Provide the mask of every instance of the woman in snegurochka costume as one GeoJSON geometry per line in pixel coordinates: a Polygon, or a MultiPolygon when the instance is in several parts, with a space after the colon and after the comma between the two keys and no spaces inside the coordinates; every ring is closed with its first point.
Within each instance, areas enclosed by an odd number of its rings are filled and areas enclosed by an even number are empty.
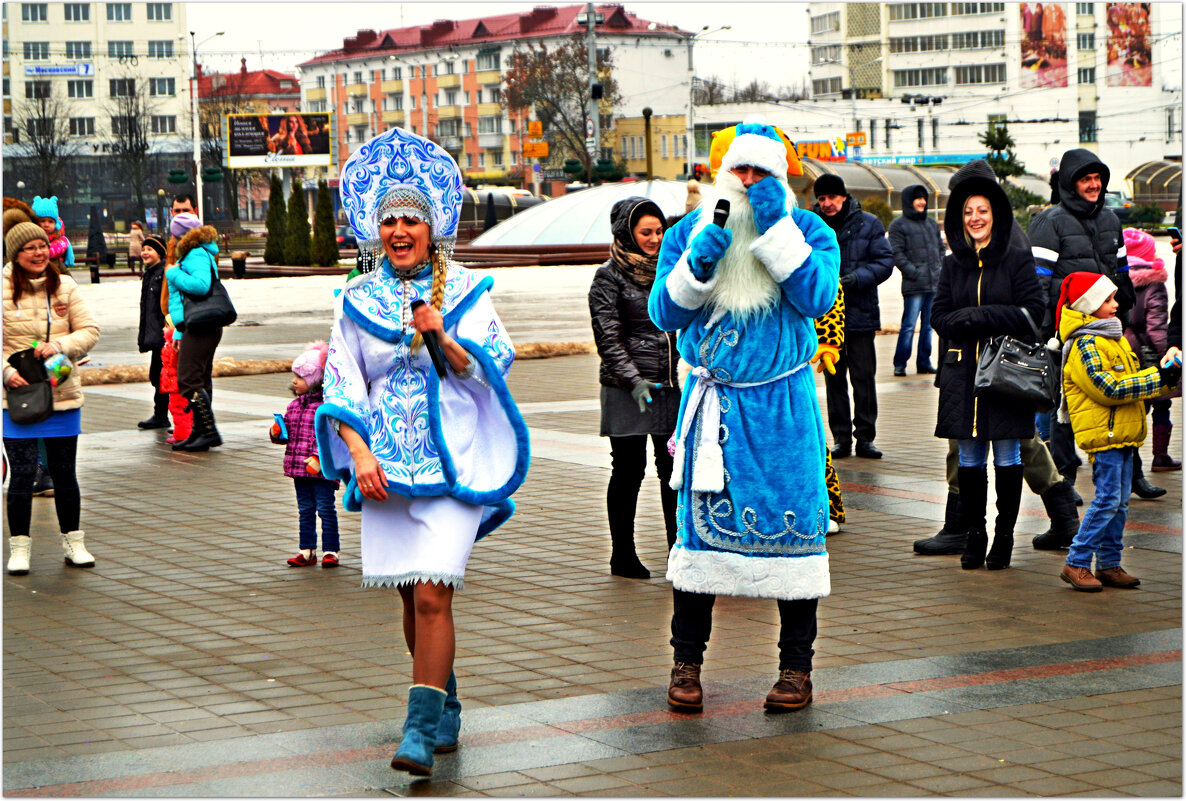
{"type": "Polygon", "coordinates": [[[433,753],[456,750],[461,714],[452,667],[455,644],[451,604],[454,591],[462,587],[466,563],[474,542],[507,520],[515,508],[510,496],[525,478],[529,458],[527,429],[503,380],[514,358],[514,350],[488,296],[493,279],[480,277],[451,261],[464,186],[457,164],[440,146],[397,127],[369,140],[347,161],[341,176],[341,199],[361,246],[384,253],[378,268],[351,281],[338,298],[323,387],[325,401],[315,416],[320,460],[326,478],[346,480],[344,507],[362,513],[361,544],[364,587],[397,587],[403,602],[403,629],[414,667],[403,737],[391,766],[418,775],[431,775],[433,753]],[[423,340],[427,332],[434,332],[447,364],[446,377],[438,378],[423,340]],[[411,305],[419,298],[426,302],[413,311],[411,305]]]}

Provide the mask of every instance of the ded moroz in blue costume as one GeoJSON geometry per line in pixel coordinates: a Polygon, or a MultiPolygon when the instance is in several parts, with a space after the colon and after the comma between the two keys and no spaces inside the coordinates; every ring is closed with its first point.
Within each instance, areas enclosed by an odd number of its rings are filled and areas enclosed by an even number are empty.
{"type": "Polygon", "coordinates": [[[364,587],[397,587],[404,602],[404,621],[416,684],[410,689],[404,735],[391,767],[430,776],[434,753],[456,749],[461,714],[452,667],[453,640],[450,605],[453,591],[463,586],[465,566],[475,541],[505,522],[515,510],[510,496],[525,479],[529,458],[528,431],[504,381],[515,352],[488,296],[493,279],[479,277],[451,261],[464,186],[457,165],[442,147],[397,127],[366,142],[349,159],[341,172],[341,200],[361,247],[384,253],[378,268],[353,279],[339,295],[324,377],[324,402],[315,416],[319,454],[325,478],[345,480],[344,507],[362,513],[361,549],[364,587]],[[456,354],[442,379],[434,369],[411,306],[421,299],[440,312],[438,335],[442,348],[456,354]],[[404,267],[393,266],[415,250],[417,240],[426,248],[424,259],[404,267]],[[414,243],[401,253],[391,242],[414,243]],[[404,233],[416,229],[421,240],[404,233]]]}
{"type": "Polygon", "coordinates": [[[737,134],[723,158],[713,192],[665,236],[649,304],[650,316],[661,329],[679,331],[680,356],[693,367],[680,411],[672,484],[679,492],[678,539],[670,554],[667,576],[676,594],[672,628],[675,662],[668,698],[674,708],[694,711],[703,707],[699,671],[710,630],[712,604],[717,594],[778,599],[782,623],[779,679],[765,703],[773,711],[801,708],[811,700],[810,674],[817,599],[831,592],[826,539],[829,506],[824,479],[826,443],[810,363],[818,345],[813,319],[827,313],[837,296],[840,258],[835,235],[817,216],[797,208],[786,180],[786,147],[773,128],[756,116],[737,126],[737,134]],[[712,224],[712,208],[720,197],[730,200],[731,210],[724,229],[712,224]]]}

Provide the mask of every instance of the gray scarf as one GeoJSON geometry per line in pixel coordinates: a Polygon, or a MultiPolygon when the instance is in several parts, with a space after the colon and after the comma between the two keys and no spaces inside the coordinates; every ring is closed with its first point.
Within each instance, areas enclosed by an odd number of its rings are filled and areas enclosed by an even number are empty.
{"type": "MultiPolygon", "coordinates": [[[[1110,339],[1119,340],[1123,335],[1123,329],[1120,319],[1116,317],[1104,319],[1095,319],[1091,322],[1085,324],[1071,332],[1064,341],[1061,354],[1061,375],[1065,375],[1066,364],[1072,347],[1072,342],[1077,338],[1085,336],[1102,336],[1110,339]]],[[[1063,392],[1058,415],[1059,422],[1070,424],[1069,412],[1065,392],[1063,392]]]]}

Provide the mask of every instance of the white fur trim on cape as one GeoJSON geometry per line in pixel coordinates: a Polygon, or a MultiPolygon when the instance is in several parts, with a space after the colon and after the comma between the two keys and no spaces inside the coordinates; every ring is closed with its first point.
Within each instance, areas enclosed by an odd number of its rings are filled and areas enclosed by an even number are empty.
{"type": "Polygon", "coordinates": [[[812,249],[806,242],[802,232],[789,214],[756,239],[750,246],[750,250],[766,267],[771,276],[776,283],[782,283],[811,255],[812,249]]]}
{"type": "Polygon", "coordinates": [[[787,150],[782,142],[759,134],[746,133],[736,137],[722,159],[721,170],[728,171],[739,166],[752,166],[761,168],[776,176],[785,176],[787,169],[787,150]]]}
{"type": "Polygon", "coordinates": [[[701,281],[692,274],[687,261],[688,251],[684,251],[668,275],[665,282],[666,289],[672,301],[682,308],[690,310],[698,309],[703,306],[716,282],[715,274],[706,281],[701,281]]]}
{"type": "Polygon", "coordinates": [[[677,545],[670,552],[666,578],[679,590],[704,594],[796,600],[827,597],[830,593],[829,557],[827,553],[798,557],[756,557],[720,551],[693,551],[677,545]]]}

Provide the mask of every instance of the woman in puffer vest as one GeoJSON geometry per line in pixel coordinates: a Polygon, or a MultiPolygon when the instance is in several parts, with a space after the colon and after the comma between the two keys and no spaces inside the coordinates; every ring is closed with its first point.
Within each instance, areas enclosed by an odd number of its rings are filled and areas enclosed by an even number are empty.
{"type": "Polygon", "coordinates": [[[56,488],[54,498],[65,562],[74,567],[92,567],[95,561],[84,544],[84,533],[80,528],[80,494],[75,467],[83,398],[77,369],[53,388],[53,414],[41,422],[23,425],[13,422],[8,412],[8,392],[28,383],[7,360],[12,354],[35,346],[34,356],[41,361],[60,353],[74,361],[90,351],[99,339],[99,329],[72,277],[60,274],[51,262],[48,238],[40,226],[28,221],[13,225],[5,235],[5,254],[12,260],[3,267],[3,381],[4,385],[3,446],[12,472],[6,501],[10,535],[10,556],[7,566],[8,574],[25,575],[30,570],[32,493],[38,458],[38,438],[44,439],[49,472],[56,488]]]}

